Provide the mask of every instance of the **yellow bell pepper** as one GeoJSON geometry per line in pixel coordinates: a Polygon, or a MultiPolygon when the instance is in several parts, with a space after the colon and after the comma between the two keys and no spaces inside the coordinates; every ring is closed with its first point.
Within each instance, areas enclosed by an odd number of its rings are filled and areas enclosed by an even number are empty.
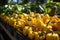
{"type": "Polygon", "coordinates": [[[55,33],[51,34],[53,33],[48,33],[46,36],[46,40],[59,40],[59,35],[55,33]]]}

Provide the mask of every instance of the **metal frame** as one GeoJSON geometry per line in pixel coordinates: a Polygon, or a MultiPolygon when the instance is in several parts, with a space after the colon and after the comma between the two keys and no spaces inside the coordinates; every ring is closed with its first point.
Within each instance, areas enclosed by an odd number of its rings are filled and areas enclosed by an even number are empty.
{"type": "Polygon", "coordinates": [[[4,30],[7,34],[12,40],[18,40],[16,38],[12,36],[8,30],[0,23],[0,26],[3,30],[4,28],[4,30]]]}
{"type": "Polygon", "coordinates": [[[23,35],[23,34],[16,30],[4,21],[1,19],[0,20],[0,25],[1,27],[6,33],[9,37],[10,38],[12,39],[10,40],[31,40],[29,38],[23,35]]]}

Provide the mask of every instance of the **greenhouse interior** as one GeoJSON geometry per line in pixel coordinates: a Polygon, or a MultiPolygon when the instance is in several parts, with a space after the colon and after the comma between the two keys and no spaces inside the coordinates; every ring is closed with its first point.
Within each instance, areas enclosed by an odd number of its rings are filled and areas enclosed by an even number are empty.
{"type": "Polygon", "coordinates": [[[0,0],[0,40],[60,40],[60,0],[0,0]]]}

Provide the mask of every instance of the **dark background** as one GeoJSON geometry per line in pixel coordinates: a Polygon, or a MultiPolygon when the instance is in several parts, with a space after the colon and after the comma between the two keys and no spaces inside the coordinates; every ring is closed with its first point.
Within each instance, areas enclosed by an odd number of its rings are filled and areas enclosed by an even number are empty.
{"type": "MultiPolygon", "coordinates": [[[[8,4],[8,0],[0,0],[0,6],[7,4],[8,4]]],[[[52,0],[55,2],[60,2],[60,0],[52,0]]],[[[36,0],[38,1],[40,0],[36,0]]],[[[25,1],[26,1],[27,0],[25,0],[25,1]]]]}
{"type": "Polygon", "coordinates": [[[60,0],[52,0],[55,2],[60,2],[60,0]]]}
{"type": "Polygon", "coordinates": [[[0,6],[7,4],[7,0],[0,0],[0,6]]]}

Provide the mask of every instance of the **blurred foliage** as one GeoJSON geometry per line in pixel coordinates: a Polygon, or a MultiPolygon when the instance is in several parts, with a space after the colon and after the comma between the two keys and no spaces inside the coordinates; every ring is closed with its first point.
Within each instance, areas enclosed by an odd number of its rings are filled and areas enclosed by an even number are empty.
{"type": "MultiPolygon", "coordinates": [[[[53,6],[60,6],[60,3],[58,2],[53,2],[53,0],[47,0],[47,2],[41,5],[40,4],[36,2],[32,3],[33,2],[28,2],[28,0],[25,1],[23,0],[25,2],[21,5],[15,4],[14,5],[10,4],[8,4],[2,7],[1,5],[0,8],[0,13],[6,13],[6,15],[11,14],[14,12],[17,13],[27,13],[31,12],[42,13],[49,13],[51,10],[53,6]]],[[[39,0],[37,1],[39,2],[39,0]]],[[[43,0],[40,0],[41,1],[43,0]]]]}
{"type": "Polygon", "coordinates": [[[16,4],[14,5],[9,4],[2,7],[0,5],[0,13],[4,13],[8,15],[8,14],[12,14],[13,12],[16,13],[26,13],[33,12],[44,13],[44,10],[41,5],[37,5],[39,4],[28,2],[30,3],[28,3],[21,5],[16,4]]]}
{"type": "MultiPolygon", "coordinates": [[[[60,2],[53,2],[53,0],[47,0],[47,3],[44,3],[43,6],[45,10],[46,13],[49,13],[51,10],[53,6],[55,6],[60,7],[60,2]]],[[[58,12],[57,11],[57,13],[58,13],[58,12]]]]}

